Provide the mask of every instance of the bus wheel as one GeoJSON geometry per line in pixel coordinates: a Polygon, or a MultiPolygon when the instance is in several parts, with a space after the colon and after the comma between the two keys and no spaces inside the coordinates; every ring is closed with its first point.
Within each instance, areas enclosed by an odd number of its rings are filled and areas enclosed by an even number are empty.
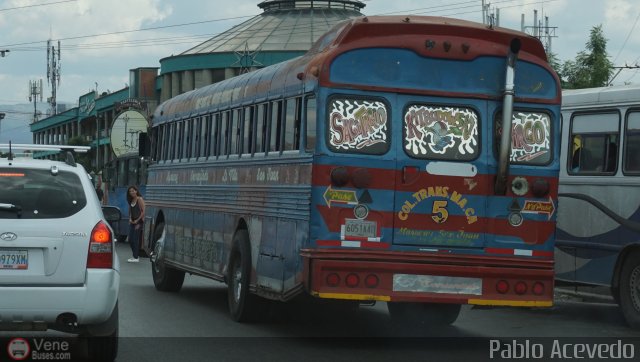
{"type": "Polygon", "coordinates": [[[625,260],[621,270],[620,280],[619,295],[620,306],[627,322],[632,328],[640,329],[640,251],[634,251],[625,260]]]}
{"type": "Polygon", "coordinates": [[[154,230],[153,241],[153,255],[151,256],[152,274],[155,287],[157,290],[171,292],[178,292],[181,288],[183,284],[185,275],[184,271],[180,271],[166,266],[164,262],[164,254],[162,249],[164,245],[164,224],[160,222],[154,230]]]}
{"type": "Polygon", "coordinates": [[[432,326],[441,326],[453,324],[460,313],[461,305],[457,304],[421,303],[397,302],[388,302],[387,305],[390,316],[395,321],[412,325],[422,325],[427,327],[432,326]]]}
{"type": "Polygon", "coordinates": [[[240,322],[254,321],[258,318],[262,311],[261,305],[265,304],[261,302],[259,297],[250,293],[249,288],[251,273],[251,266],[250,243],[247,230],[238,230],[234,238],[233,243],[230,260],[228,280],[228,302],[230,314],[233,320],[240,322]]]}

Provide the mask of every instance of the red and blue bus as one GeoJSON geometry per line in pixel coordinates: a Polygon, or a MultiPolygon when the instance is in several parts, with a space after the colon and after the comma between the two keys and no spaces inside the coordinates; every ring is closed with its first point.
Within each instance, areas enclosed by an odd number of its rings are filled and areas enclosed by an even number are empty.
{"type": "Polygon", "coordinates": [[[148,169],[146,239],[152,251],[152,275],[157,290],[180,291],[186,272],[228,283],[230,316],[239,322],[257,317],[266,300],[287,301],[303,293],[319,298],[357,302],[386,301],[392,318],[446,324],[456,321],[461,305],[548,307],[553,304],[555,212],[557,204],[561,91],[558,77],[548,63],[544,48],[537,39],[520,32],[449,18],[413,16],[361,17],[341,23],[320,38],[306,55],[176,96],[159,105],[152,119],[150,165],[148,169]]]}
{"type": "Polygon", "coordinates": [[[104,191],[104,204],[116,207],[121,211],[121,221],[112,223],[118,241],[123,242],[127,241],[129,229],[129,206],[127,200],[127,191],[130,186],[136,186],[144,198],[146,190],[146,162],[138,156],[138,152],[134,152],[118,156],[106,164],[102,174],[104,191]]]}

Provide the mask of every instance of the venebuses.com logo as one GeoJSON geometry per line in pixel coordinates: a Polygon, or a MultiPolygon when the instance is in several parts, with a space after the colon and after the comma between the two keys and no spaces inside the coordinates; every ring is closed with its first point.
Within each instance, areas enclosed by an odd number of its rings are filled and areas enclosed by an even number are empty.
{"type": "Polygon", "coordinates": [[[30,354],[31,348],[27,340],[23,338],[14,338],[9,341],[7,346],[7,350],[8,354],[11,359],[20,361],[28,358],[30,354]]]}
{"type": "Polygon", "coordinates": [[[20,361],[29,359],[32,360],[71,360],[71,347],[69,341],[61,339],[34,338],[30,341],[24,338],[12,338],[7,344],[7,351],[8,355],[11,360],[20,361]]]}

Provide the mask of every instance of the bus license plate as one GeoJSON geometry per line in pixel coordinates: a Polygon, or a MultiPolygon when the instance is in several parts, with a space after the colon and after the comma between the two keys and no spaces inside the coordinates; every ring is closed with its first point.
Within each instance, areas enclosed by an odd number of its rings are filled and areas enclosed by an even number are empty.
{"type": "Polygon", "coordinates": [[[375,238],[377,233],[377,226],[376,222],[372,221],[361,220],[355,219],[345,219],[345,236],[375,238]]]}
{"type": "Polygon", "coordinates": [[[27,250],[0,250],[0,269],[28,269],[28,254],[27,250]]]}

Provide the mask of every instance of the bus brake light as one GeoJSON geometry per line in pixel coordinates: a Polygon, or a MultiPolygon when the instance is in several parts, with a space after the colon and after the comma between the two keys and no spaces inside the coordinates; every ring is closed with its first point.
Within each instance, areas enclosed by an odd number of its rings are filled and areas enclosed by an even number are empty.
{"type": "Polygon", "coordinates": [[[509,283],[505,280],[501,280],[497,282],[496,287],[497,292],[501,294],[505,294],[508,292],[509,288],[509,283]]]}
{"type": "Polygon", "coordinates": [[[534,294],[537,295],[543,295],[545,290],[544,284],[540,282],[535,282],[532,289],[534,294]]]}
{"type": "Polygon", "coordinates": [[[527,291],[527,286],[525,282],[519,281],[521,282],[517,282],[514,288],[515,292],[520,295],[525,294],[527,291]]]}
{"type": "Polygon", "coordinates": [[[340,282],[340,278],[338,274],[334,273],[330,273],[332,274],[327,275],[326,280],[327,285],[331,287],[336,287],[338,286],[340,282]]]}
{"type": "Polygon", "coordinates": [[[357,274],[351,273],[352,274],[348,274],[345,281],[347,286],[353,288],[357,287],[360,281],[359,277],[357,274]]]}
{"type": "Polygon", "coordinates": [[[348,170],[344,167],[336,167],[338,168],[334,168],[331,172],[331,181],[334,186],[336,186],[340,187],[346,185],[349,181],[349,175],[348,170]]]}
{"type": "Polygon", "coordinates": [[[379,284],[379,280],[378,276],[373,274],[370,274],[366,276],[365,281],[365,286],[368,288],[376,288],[379,284]]]}
{"type": "Polygon", "coordinates": [[[550,190],[550,186],[548,181],[544,179],[539,178],[534,181],[532,187],[532,192],[535,197],[540,198],[544,197],[548,195],[550,190]]]}

